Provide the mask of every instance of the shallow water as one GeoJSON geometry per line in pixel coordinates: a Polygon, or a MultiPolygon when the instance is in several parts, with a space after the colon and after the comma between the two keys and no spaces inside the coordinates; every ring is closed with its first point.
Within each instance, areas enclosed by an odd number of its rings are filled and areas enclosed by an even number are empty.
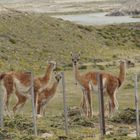
{"type": "Polygon", "coordinates": [[[100,13],[93,13],[85,14],[69,15],[56,15],[52,17],[60,18],[66,20],[71,21],[78,24],[91,25],[105,25],[112,24],[127,23],[136,22],[140,22],[140,18],[132,18],[128,16],[104,16],[108,13],[107,12],[104,12],[100,13]]]}

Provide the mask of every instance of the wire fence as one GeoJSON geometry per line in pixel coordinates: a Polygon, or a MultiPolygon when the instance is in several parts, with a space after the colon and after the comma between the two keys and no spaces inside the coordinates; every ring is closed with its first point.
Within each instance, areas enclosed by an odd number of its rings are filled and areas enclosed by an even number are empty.
{"type": "MultiPolygon", "coordinates": [[[[64,114],[64,117],[62,114],[62,120],[64,125],[63,129],[64,128],[65,135],[68,135],[72,133],[75,134],[75,130],[73,128],[74,126],[71,126],[70,118],[69,117],[73,114],[69,114],[70,100],[68,95],[71,90],[67,90],[67,85],[66,76],[64,72],[61,73],[62,77],[62,84],[63,85],[59,84],[59,89],[56,91],[59,92],[59,94],[55,100],[59,97],[63,99],[59,99],[59,104],[62,100],[63,103],[61,103],[62,107],[58,109],[58,113],[57,111],[56,114],[60,113],[59,111],[61,110],[61,113],[64,114]],[[63,93],[61,95],[60,91],[61,92],[63,93]],[[64,118],[63,120],[63,116],[64,118]]],[[[98,83],[99,87],[98,90],[98,97],[99,109],[98,107],[99,113],[99,119],[98,123],[99,131],[102,138],[106,133],[107,129],[105,124],[108,123],[108,122],[105,123],[105,119],[104,100],[102,75],[97,75],[98,83]]],[[[38,130],[37,123],[37,113],[35,105],[34,96],[34,77],[33,72],[29,72],[27,73],[31,75],[31,93],[32,109],[33,125],[34,135],[36,136],[38,135],[37,128],[38,130]]],[[[137,74],[135,74],[134,77],[134,90],[135,100],[136,118],[136,136],[139,137],[139,108],[138,89],[138,81],[137,74]]],[[[2,84],[0,84],[0,127],[3,128],[4,126],[4,97],[3,93],[2,84]]],[[[48,111],[53,110],[53,108],[56,112],[56,106],[51,104],[46,107],[47,108],[52,107],[49,109],[45,111],[48,111]]],[[[50,113],[49,111],[45,117],[49,119],[49,114],[51,118],[51,116],[53,113],[54,112],[50,113]]],[[[89,136],[91,137],[95,137],[95,134],[91,135],[89,136]]],[[[81,102],[78,99],[77,104],[81,102]]],[[[84,137],[84,134],[81,134],[81,137],[84,137]]],[[[74,94],[73,96],[71,99],[75,100],[74,99],[74,94]]],[[[85,134],[85,137],[89,135],[87,134],[85,134]]],[[[54,119],[53,123],[55,123],[55,121],[54,119]]],[[[53,101],[50,102],[53,104],[53,101]]],[[[77,88],[76,86],[75,90],[76,92],[76,88],[77,88]]],[[[78,126],[78,125],[76,126],[77,128],[78,126]]],[[[70,112],[73,113],[75,112],[70,112]]],[[[58,119],[56,120],[57,121],[58,121],[58,119]]],[[[56,122],[57,123],[59,122],[56,122]]]]}

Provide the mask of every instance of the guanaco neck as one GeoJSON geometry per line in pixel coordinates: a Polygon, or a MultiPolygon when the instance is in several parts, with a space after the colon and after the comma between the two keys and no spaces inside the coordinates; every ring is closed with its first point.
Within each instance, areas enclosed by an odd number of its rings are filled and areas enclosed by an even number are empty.
{"type": "Polygon", "coordinates": [[[49,90],[50,95],[53,95],[55,93],[59,82],[57,81],[55,81],[52,86],[49,90]]]}
{"type": "Polygon", "coordinates": [[[76,84],[78,80],[79,82],[80,80],[80,75],[81,77],[80,72],[78,68],[78,64],[75,65],[73,62],[74,73],[75,79],[76,84]]]}
{"type": "Polygon", "coordinates": [[[126,64],[124,63],[122,64],[120,64],[120,71],[118,79],[120,80],[120,81],[121,86],[123,82],[124,82],[126,74],[126,64]]]}
{"type": "Polygon", "coordinates": [[[45,82],[49,81],[52,71],[52,68],[50,64],[47,68],[46,72],[43,78],[43,79],[45,82]]]}

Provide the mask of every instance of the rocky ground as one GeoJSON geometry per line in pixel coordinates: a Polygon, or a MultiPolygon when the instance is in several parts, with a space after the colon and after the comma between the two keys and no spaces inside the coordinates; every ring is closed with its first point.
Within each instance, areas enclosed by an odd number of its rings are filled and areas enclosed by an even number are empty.
{"type": "Polygon", "coordinates": [[[138,0],[130,0],[122,4],[122,6],[118,9],[113,10],[112,12],[107,15],[109,16],[122,16],[129,15],[136,16],[140,16],[140,1],[138,0]]]}
{"type": "MultiPolygon", "coordinates": [[[[88,119],[84,117],[81,117],[80,112],[80,110],[76,109],[69,109],[68,112],[68,119],[69,133],[72,133],[73,128],[77,132],[76,128],[82,129],[80,130],[82,131],[77,133],[79,133],[79,135],[73,132],[75,134],[70,134],[67,136],[63,134],[58,133],[57,135],[56,130],[62,130],[63,132],[64,126],[64,115],[62,114],[55,116],[47,117],[47,123],[45,118],[38,119],[37,123],[39,127],[38,128],[38,137],[33,136],[33,126],[31,117],[23,117],[19,115],[15,116],[15,118],[11,120],[7,116],[4,120],[4,126],[6,126],[2,129],[0,129],[0,139],[7,140],[19,140],[17,139],[26,140],[43,140],[47,139],[54,140],[61,140],[61,138],[68,140],[74,140],[72,139],[79,140],[89,140],[93,139],[97,140],[97,130],[99,127],[99,120],[98,116],[93,116],[93,118],[92,119],[88,119]],[[87,133],[82,133],[83,129],[87,129],[87,133]],[[42,123],[44,124],[42,127],[42,123]],[[51,131],[53,130],[54,132],[51,131]]],[[[134,123],[136,123],[135,112],[136,111],[133,109],[128,108],[123,110],[117,115],[114,118],[110,119],[106,118],[106,133],[105,140],[121,140],[125,139],[130,140],[134,140],[136,135],[135,136],[135,127],[134,123]],[[134,133],[132,136],[131,132],[133,132],[134,133]]]]}

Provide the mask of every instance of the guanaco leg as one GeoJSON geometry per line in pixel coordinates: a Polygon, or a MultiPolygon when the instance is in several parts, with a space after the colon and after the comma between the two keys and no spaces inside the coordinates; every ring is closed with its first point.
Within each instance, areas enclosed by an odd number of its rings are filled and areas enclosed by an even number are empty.
{"type": "Polygon", "coordinates": [[[18,101],[17,102],[13,108],[13,113],[15,114],[17,109],[20,108],[22,108],[26,102],[27,98],[28,97],[21,95],[17,90],[15,93],[17,97],[18,101]]]}

